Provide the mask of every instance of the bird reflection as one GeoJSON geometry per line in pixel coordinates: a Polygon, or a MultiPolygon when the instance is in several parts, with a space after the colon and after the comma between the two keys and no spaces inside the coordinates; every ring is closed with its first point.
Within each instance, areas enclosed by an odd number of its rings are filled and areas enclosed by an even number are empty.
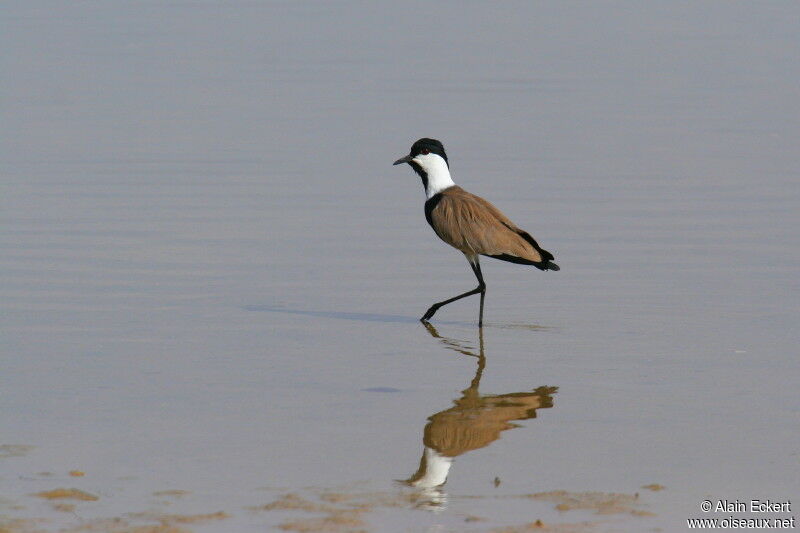
{"type": "Polygon", "coordinates": [[[493,395],[483,395],[479,393],[479,385],[486,363],[483,330],[479,328],[479,353],[456,340],[441,336],[430,323],[423,324],[430,334],[451,349],[468,356],[477,358],[477,371],[469,385],[454,402],[454,406],[431,415],[423,433],[424,449],[419,468],[405,483],[419,490],[421,498],[417,501],[421,507],[436,509],[444,506],[446,498],[442,488],[445,483],[454,458],[467,452],[487,446],[499,438],[501,432],[519,426],[512,421],[536,418],[536,410],[553,407],[553,395],[558,387],[541,386],[531,391],[493,395]]]}

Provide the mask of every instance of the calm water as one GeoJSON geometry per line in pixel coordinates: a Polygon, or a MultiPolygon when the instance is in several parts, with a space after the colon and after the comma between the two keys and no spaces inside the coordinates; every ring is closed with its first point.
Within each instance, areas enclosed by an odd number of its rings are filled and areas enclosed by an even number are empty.
{"type": "Polygon", "coordinates": [[[3,84],[0,247],[3,348],[0,378],[0,528],[97,527],[96,519],[121,517],[124,524],[169,523],[194,531],[263,531],[275,527],[383,531],[483,531],[533,522],[585,524],[580,531],[685,531],[687,517],[715,517],[699,510],[701,500],[791,499],[800,506],[799,306],[800,298],[800,68],[800,6],[786,3],[370,3],[274,2],[7,3],[2,9],[3,84]],[[430,304],[475,286],[464,257],[440,243],[424,221],[422,186],[409,168],[390,165],[421,135],[443,139],[456,183],[491,200],[557,256],[557,274],[485,259],[486,325],[479,335],[476,297],[443,308],[428,330],[416,320],[430,304]],[[441,488],[410,487],[427,452],[429,476],[450,466],[441,488]],[[73,487],[97,497],[98,501],[46,500],[32,494],[73,487]],[[569,491],[586,509],[564,510],[550,491],[569,491]]]}

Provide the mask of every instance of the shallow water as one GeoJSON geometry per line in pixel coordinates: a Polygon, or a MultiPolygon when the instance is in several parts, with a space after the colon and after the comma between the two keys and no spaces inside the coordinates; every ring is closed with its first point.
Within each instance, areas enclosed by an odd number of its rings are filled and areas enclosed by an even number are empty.
{"type": "Polygon", "coordinates": [[[162,523],[199,531],[259,531],[290,523],[313,530],[332,525],[380,531],[481,531],[533,522],[583,524],[581,531],[684,531],[687,517],[727,517],[699,511],[701,500],[797,499],[800,475],[798,372],[800,160],[795,146],[800,135],[799,7],[791,4],[698,3],[502,4],[237,3],[11,4],[4,8],[5,73],[0,243],[3,313],[0,518],[50,531],[118,516],[127,524],[162,523]],[[429,330],[416,320],[432,302],[472,288],[475,280],[461,255],[440,243],[424,221],[420,180],[407,168],[390,165],[421,135],[443,139],[456,183],[491,200],[556,255],[560,273],[485,260],[486,324],[479,335],[476,297],[442,308],[429,330]],[[443,488],[423,490],[398,482],[415,476],[426,446],[455,456],[443,488]],[[34,493],[72,486],[100,498],[57,509],[34,493]],[[567,491],[587,508],[555,498],[551,491],[567,491]],[[295,523],[323,516],[328,523],[295,523]]]}

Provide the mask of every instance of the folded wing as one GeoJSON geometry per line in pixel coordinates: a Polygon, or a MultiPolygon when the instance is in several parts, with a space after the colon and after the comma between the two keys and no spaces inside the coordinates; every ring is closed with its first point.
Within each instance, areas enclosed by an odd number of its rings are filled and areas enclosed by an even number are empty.
{"type": "Polygon", "coordinates": [[[532,236],[518,227],[491,203],[454,185],[432,198],[426,204],[426,217],[438,236],[452,246],[469,255],[479,254],[496,258],[501,260],[532,265],[543,270],[558,270],[558,266],[550,261],[554,258],[551,253],[541,248],[532,236]]]}

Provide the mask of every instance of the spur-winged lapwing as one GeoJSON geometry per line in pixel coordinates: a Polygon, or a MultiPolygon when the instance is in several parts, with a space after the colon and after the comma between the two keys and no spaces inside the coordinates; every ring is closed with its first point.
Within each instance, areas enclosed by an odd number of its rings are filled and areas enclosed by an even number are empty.
{"type": "Polygon", "coordinates": [[[482,326],[484,300],[486,289],[479,262],[480,255],[520,264],[531,265],[541,270],[559,271],[559,266],[553,262],[554,256],[549,252],[541,248],[531,235],[518,227],[493,205],[484,199],[466,191],[454,183],[450,174],[447,156],[440,141],[423,137],[414,143],[409,154],[395,161],[394,165],[408,163],[422,179],[427,199],[424,207],[426,219],[436,233],[443,241],[464,253],[479,282],[478,287],[452,298],[433,304],[420,319],[426,322],[443,306],[468,296],[480,293],[479,326],[482,326]]]}
{"type": "Polygon", "coordinates": [[[476,373],[469,386],[461,392],[461,397],[453,400],[453,406],[430,416],[423,432],[424,449],[419,468],[405,483],[422,490],[422,494],[434,507],[444,499],[444,494],[439,490],[446,481],[450,469],[455,458],[467,452],[485,447],[500,438],[501,432],[518,427],[514,422],[537,417],[537,409],[553,408],[553,395],[558,391],[558,387],[542,386],[530,391],[491,395],[479,394],[479,386],[486,363],[482,328],[478,330],[479,352],[465,346],[459,341],[440,336],[431,323],[425,323],[428,332],[450,349],[478,359],[476,373]]]}

